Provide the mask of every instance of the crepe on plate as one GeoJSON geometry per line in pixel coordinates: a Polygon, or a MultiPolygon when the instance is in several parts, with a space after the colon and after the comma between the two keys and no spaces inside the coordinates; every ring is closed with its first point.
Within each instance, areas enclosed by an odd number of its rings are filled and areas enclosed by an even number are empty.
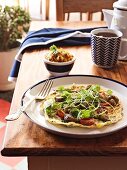
{"type": "Polygon", "coordinates": [[[123,117],[122,110],[123,110],[122,105],[119,99],[116,95],[114,95],[112,90],[108,89],[106,89],[97,84],[81,85],[75,84],[73,84],[69,86],[61,86],[56,89],[50,94],[48,96],[41,104],[41,109],[44,114],[46,120],[52,124],[55,124],[64,125],[68,127],[74,127],[93,128],[98,128],[118,122],[123,117]]]}

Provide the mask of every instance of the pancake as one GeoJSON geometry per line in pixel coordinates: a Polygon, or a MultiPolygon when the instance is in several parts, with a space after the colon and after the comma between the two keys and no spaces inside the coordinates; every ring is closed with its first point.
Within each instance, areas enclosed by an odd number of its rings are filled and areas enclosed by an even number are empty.
{"type": "Polygon", "coordinates": [[[63,125],[69,127],[93,128],[101,128],[104,126],[116,123],[120,120],[121,120],[123,116],[122,112],[123,108],[121,103],[119,99],[116,95],[114,95],[112,90],[108,89],[104,89],[104,88],[97,84],[81,85],[75,84],[73,84],[69,86],[61,86],[56,89],[50,94],[47,97],[44,101],[42,101],[40,108],[44,114],[46,120],[52,124],[59,125],[63,125]]]}

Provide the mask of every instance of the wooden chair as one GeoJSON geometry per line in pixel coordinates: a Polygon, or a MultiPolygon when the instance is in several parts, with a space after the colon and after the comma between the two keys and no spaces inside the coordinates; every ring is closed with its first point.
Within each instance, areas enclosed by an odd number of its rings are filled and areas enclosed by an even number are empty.
{"type": "Polygon", "coordinates": [[[113,3],[117,0],[56,0],[56,20],[59,21],[64,21],[65,19],[65,13],[69,13],[68,14],[67,20],[69,20],[69,14],[73,12],[79,12],[80,14],[80,20],[82,20],[82,13],[86,13],[88,14],[87,16],[88,20],[92,20],[92,14],[97,12],[101,12],[101,20],[103,20],[102,8],[103,9],[112,9],[113,7],[113,3]]]}

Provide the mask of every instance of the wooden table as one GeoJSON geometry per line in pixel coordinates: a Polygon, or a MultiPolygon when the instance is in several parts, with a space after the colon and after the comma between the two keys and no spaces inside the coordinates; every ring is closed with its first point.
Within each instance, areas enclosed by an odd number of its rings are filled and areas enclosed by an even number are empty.
{"type": "MultiPolygon", "coordinates": [[[[42,166],[46,170],[50,167],[50,170],[58,169],[61,168],[62,170],[71,167],[70,169],[76,169],[77,166],[83,168],[83,164],[90,159],[92,159],[93,164],[85,165],[87,170],[87,167],[94,166],[94,169],[98,168],[100,160],[106,165],[101,168],[104,169],[108,166],[107,160],[111,166],[111,164],[115,159],[115,170],[119,167],[119,162],[122,167],[126,161],[126,157],[119,157],[127,155],[127,127],[111,135],[98,138],[90,139],[79,139],[69,138],[63,137],[49,133],[44,130],[34,123],[23,114],[18,120],[11,122],[7,122],[7,127],[2,150],[2,155],[7,156],[28,156],[29,165],[29,169],[33,169],[40,170],[42,166]],[[105,159],[105,157],[98,157],[101,156],[110,156],[105,159]],[[92,156],[89,158],[85,156],[92,156]],[[114,156],[120,156],[115,158],[114,156]],[[64,163],[64,166],[60,165],[64,163]],[[62,160],[62,163],[59,162],[62,160]],[[109,160],[111,156],[111,160],[109,160]],[[78,162],[76,165],[76,161],[78,162]],[[35,157],[40,156],[42,157],[35,157]],[[41,164],[41,166],[38,165],[41,164]]],[[[27,52],[23,55],[21,66],[15,89],[10,111],[10,114],[18,109],[20,105],[20,101],[23,94],[28,88],[37,82],[46,79],[50,76],[43,63],[42,58],[47,49],[38,50],[27,52]]],[[[106,70],[95,66],[91,59],[91,53],[90,46],[86,45],[85,46],[67,47],[66,48],[74,53],[77,57],[76,62],[70,74],[88,74],[102,76],[114,79],[126,84],[127,86],[127,62],[119,61],[116,67],[111,70],[106,70]]],[[[63,22],[35,22],[31,24],[31,30],[39,29],[43,27],[51,27],[78,28],[98,26],[103,26],[106,24],[103,22],[63,22]]]]}

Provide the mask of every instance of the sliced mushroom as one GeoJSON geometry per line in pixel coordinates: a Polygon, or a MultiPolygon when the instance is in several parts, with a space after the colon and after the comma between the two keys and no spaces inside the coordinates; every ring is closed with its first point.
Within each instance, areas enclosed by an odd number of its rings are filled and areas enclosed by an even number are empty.
{"type": "Polygon", "coordinates": [[[67,122],[77,122],[78,120],[69,114],[66,114],[64,118],[64,121],[67,122]]]}
{"type": "Polygon", "coordinates": [[[109,121],[109,117],[106,115],[99,115],[98,118],[100,120],[105,121],[103,122],[109,121]]]}
{"type": "Polygon", "coordinates": [[[116,106],[118,104],[119,100],[116,96],[111,96],[108,98],[108,102],[113,106],[116,106]]]}

